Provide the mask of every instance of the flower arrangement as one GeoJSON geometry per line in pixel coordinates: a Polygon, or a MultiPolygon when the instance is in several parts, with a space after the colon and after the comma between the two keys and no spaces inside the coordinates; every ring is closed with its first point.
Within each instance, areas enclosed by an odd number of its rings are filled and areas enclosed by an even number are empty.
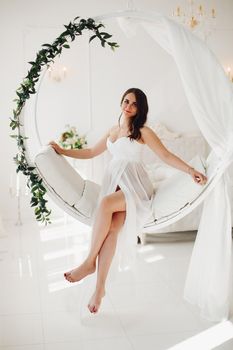
{"type": "Polygon", "coordinates": [[[76,127],[68,125],[66,125],[66,129],[61,135],[59,140],[59,144],[65,149],[84,149],[87,144],[86,137],[84,136],[80,136],[77,132],[77,131],[76,127]]]}

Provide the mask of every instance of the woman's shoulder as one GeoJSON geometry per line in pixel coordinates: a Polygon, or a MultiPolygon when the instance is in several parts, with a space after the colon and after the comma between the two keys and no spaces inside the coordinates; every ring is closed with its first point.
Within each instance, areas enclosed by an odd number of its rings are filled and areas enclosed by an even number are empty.
{"type": "Polygon", "coordinates": [[[159,139],[157,135],[156,134],[153,129],[148,126],[143,126],[141,129],[140,127],[141,137],[144,143],[150,142],[153,139],[159,139]]]}
{"type": "Polygon", "coordinates": [[[148,126],[144,125],[146,126],[144,126],[141,128],[140,129],[141,135],[143,136],[144,134],[144,136],[148,135],[155,134],[153,130],[148,126]]]}

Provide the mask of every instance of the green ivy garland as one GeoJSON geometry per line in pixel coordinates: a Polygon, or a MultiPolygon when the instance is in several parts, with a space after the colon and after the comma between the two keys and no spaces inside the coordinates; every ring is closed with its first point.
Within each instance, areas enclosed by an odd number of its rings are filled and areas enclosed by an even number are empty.
{"type": "Polygon", "coordinates": [[[39,79],[42,67],[46,65],[49,69],[49,63],[54,62],[54,58],[62,53],[63,48],[70,49],[69,41],[75,41],[76,36],[80,36],[85,29],[92,31],[94,34],[90,37],[89,42],[91,42],[95,37],[99,39],[103,48],[107,43],[112,50],[120,46],[115,42],[111,42],[107,41],[113,36],[109,34],[99,30],[105,26],[101,23],[97,23],[91,18],[86,19],[81,19],[77,22],[80,17],[77,17],[67,25],[64,25],[65,31],[60,34],[52,44],[43,44],[41,50],[37,53],[35,61],[29,62],[31,68],[18,89],[16,90],[17,98],[13,100],[16,104],[16,107],[13,111],[13,116],[10,120],[10,126],[12,130],[17,130],[17,134],[11,135],[12,138],[16,139],[18,148],[18,152],[14,158],[14,160],[17,166],[16,172],[21,172],[28,178],[27,185],[30,189],[32,196],[30,205],[35,208],[35,212],[36,220],[46,224],[51,223],[50,218],[51,210],[48,209],[46,204],[47,202],[44,197],[46,193],[46,189],[43,184],[42,180],[35,170],[35,167],[29,165],[26,158],[26,150],[24,142],[28,137],[22,135],[20,128],[22,125],[20,122],[20,115],[27,99],[29,99],[31,94],[35,94],[36,92],[35,86],[39,79]]]}

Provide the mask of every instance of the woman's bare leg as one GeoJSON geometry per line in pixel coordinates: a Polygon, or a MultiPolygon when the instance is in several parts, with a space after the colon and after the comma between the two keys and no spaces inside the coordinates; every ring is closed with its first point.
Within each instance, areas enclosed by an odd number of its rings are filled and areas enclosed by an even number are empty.
{"type": "Polygon", "coordinates": [[[108,234],[103,244],[98,256],[98,268],[96,288],[94,293],[88,305],[88,307],[91,313],[96,313],[100,306],[102,298],[105,294],[105,284],[109,269],[115,252],[117,241],[118,234],[120,230],[124,223],[126,213],[125,212],[115,212],[112,217],[112,223],[108,234]]]}
{"type": "Polygon", "coordinates": [[[86,259],[83,264],[71,271],[64,274],[66,279],[71,282],[75,282],[80,280],[89,274],[95,272],[96,263],[96,259],[103,244],[109,232],[112,220],[113,213],[117,212],[121,212],[126,210],[126,206],[125,199],[123,192],[120,190],[103,198],[98,209],[93,229],[92,240],[90,251],[86,259]]]}

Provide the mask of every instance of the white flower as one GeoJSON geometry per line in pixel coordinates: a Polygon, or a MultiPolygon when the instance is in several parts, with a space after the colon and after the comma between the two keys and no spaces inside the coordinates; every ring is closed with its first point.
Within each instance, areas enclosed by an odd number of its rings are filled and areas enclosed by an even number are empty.
{"type": "Polygon", "coordinates": [[[81,148],[86,146],[86,137],[85,135],[81,136],[78,135],[76,127],[68,125],[66,125],[66,131],[61,134],[60,141],[59,141],[62,146],[66,148],[81,148]],[[67,133],[68,133],[72,135],[71,137],[67,137],[64,141],[64,134],[67,133]]]}
{"type": "Polygon", "coordinates": [[[75,135],[77,135],[77,132],[76,127],[70,127],[70,130],[69,131],[73,133],[75,135]]]}
{"type": "Polygon", "coordinates": [[[68,138],[66,141],[66,144],[69,145],[73,145],[74,142],[73,142],[72,138],[68,138]]]}

